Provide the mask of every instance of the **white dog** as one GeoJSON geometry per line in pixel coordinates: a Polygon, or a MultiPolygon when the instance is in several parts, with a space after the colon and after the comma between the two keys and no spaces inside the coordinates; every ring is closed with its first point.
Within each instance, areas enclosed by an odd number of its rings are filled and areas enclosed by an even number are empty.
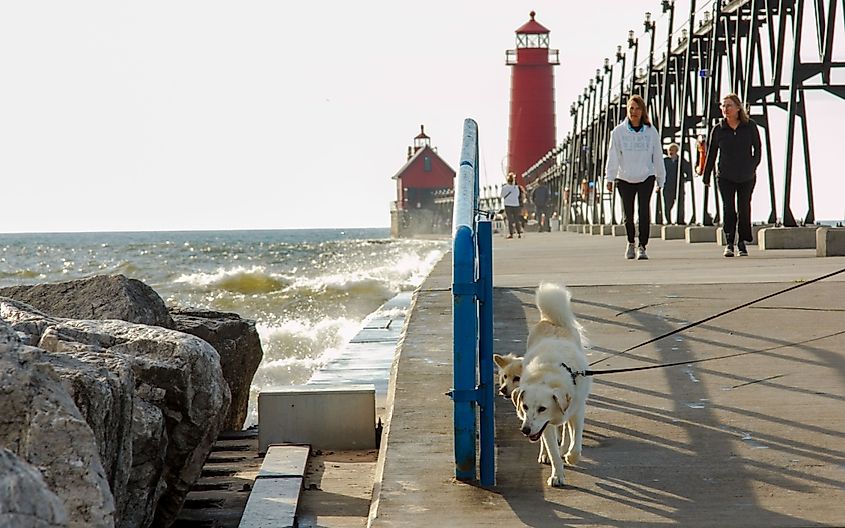
{"type": "Polygon", "coordinates": [[[588,367],[582,344],[581,328],[571,309],[570,294],[565,287],[544,282],[537,289],[536,300],[542,319],[530,330],[526,354],[523,359],[519,384],[511,393],[511,398],[522,421],[521,430],[533,443],[542,439],[540,461],[544,462],[543,449],[552,465],[552,473],[547,482],[549,486],[560,487],[564,485],[562,452],[564,439],[563,426],[568,428],[569,444],[565,454],[566,463],[573,465],[580,459],[585,409],[592,379],[582,374],[588,367]]]}
{"type": "Polygon", "coordinates": [[[498,375],[499,393],[505,398],[510,399],[512,392],[520,385],[523,363],[523,358],[512,354],[502,355],[494,354],[493,359],[498,368],[498,375]]]}

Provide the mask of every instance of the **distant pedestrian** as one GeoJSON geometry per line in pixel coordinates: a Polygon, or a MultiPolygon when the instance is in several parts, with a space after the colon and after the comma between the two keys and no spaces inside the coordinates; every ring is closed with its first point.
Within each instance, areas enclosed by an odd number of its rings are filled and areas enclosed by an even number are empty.
{"type": "Polygon", "coordinates": [[[761,161],[761,142],[756,123],[750,118],[737,94],[728,94],[722,100],[721,107],[723,118],[713,129],[710,135],[709,147],[703,175],[703,183],[709,186],[711,173],[716,169],[718,190],[722,198],[723,212],[723,228],[727,241],[724,257],[734,257],[734,242],[740,256],[748,256],[746,243],[752,241],[751,220],[751,200],[756,181],[756,170],[761,161]]]}
{"type": "Polygon", "coordinates": [[[516,230],[519,238],[521,238],[522,232],[521,201],[520,203],[520,189],[515,183],[515,176],[512,172],[508,174],[507,183],[502,186],[501,193],[508,222],[509,235],[506,238],[513,238],[514,231],[516,230]]]}
{"type": "Polygon", "coordinates": [[[548,187],[544,182],[540,181],[532,193],[532,201],[535,206],[535,212],[540,232],[545,231],[550,231],[549,223],[550,217],[550,192],[548,187]]]}
{"type": "Polygon", "coordinates": [[[608,192],[613,192],[614,182],[618,190],[622,203],[628,243],[625,254],[625,258],[644,260],[648,258],[646,251],[650,230],[650,199],[656,184],[658,189],[662,189],[665,182],[665,171],[660,136],[649,121],[646,104],[640,95],[634,95],[627,102],[627,118],[612,131],[606,167],[606,182],[608,192]],[[635,250],[634,203],[636,198],[637,203],[639,224],[639,246],[635,250]]]}
{"type": "Polygon", "coordinates": [[[663,188],[664,210],[664,215],[667,223],[672,223],[671,218],[671,211],[677,199],[677,214],[675,223],[680,224],[685,224],[685,188],[686,182],[692,181],[692,173],[691,166],[689,162],[680,158],[679,153],[679,146],[675,143],[671,143],[667,150],[668,155],[664,160],[664,164],[666,175],[665,184],[663,188]],[[677,184],[679,167],[683,175],[683,184],[678,188],[677,184]]]}

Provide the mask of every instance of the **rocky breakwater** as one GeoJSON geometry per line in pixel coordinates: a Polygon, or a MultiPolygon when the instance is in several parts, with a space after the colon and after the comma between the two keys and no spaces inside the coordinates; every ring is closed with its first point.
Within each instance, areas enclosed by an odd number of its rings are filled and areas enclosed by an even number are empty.
{"type": "Polygon", "coordinates": [[[0,478],[0,526],[139,527],[172,525],[190,487],[197,478],[219,432],[238,415],[227,414],[232,398],[229,386],[241,387],[244,375],[251,379],[254,372],[239,372],[236,380],[226,380],[220,356],[237,350],[242,371],[261,360],[260,342],[249,361],[243,359],[243,348],[255,326],[241,320],[244,336],[234,336],[232,314],[195,311],[189,325],[218,340],[221,353],[205,340],[181,331],[157,294],[144,284],[118,275],[57,284],[0,289],[0,464],[11,469],[0,478]],[[225,315],[223,324],[214,322],[225,315]]]}

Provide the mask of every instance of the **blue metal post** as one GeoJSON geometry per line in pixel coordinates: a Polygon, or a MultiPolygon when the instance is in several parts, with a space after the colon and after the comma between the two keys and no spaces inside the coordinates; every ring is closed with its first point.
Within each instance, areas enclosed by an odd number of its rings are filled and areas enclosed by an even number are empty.
{"type": "Polygon", "coordinates": [[[472,229],[464,224],[455,229],[453,240],[453,362],[454,438],[456,471],[455,475],[458,480],[471,480],[475,479],[476,459],[475,439],[476,429],[476,416],[474,394],[476,378],[475,357],[477,329],[477,309],[475,299],[475,255],[472,229]]]}
{"type": "Polygon", "coordinates": [[[492,243],[492,223],[488,220],[477,222],[478,266],[479,277],[478,290],[480,302],[479,317],[479,374],[480,436],[480,479],[482,485],[491,486],[495,484],[495,440],[494,408],[495,402],[493,376],[493,266],[492,243]]]}

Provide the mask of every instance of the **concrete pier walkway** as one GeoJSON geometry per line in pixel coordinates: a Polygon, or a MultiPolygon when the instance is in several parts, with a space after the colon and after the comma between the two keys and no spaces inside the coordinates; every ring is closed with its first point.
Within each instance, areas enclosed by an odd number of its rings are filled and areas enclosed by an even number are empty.
{"type": "Polygon", "coordinates": [[[489,489],[455,481],[452,438],[452,402],[444,393],[452,387],[450,257],[438,264],[417,294],[388,392],[389,420],[379,459],[369,525],[375,527],[592,527],[711,526],[774,527],[845,526],[845,274],[809,285],[737,311],[624,354],[617,352],[730,308],[845,267],[844,257],[816,258],[814,250],[760,250],[750,245],[750,257],[723,258],[717,244],[688,244],[681,240],[651,240],[648,261],[624,260],[624,238],[563,233],[529,233],[522,239],[494,238],[495,352],[523,352],[529,326],[539,318],[532,296],[539,281],[561,281],[571,288],[575,310],[590,340],[589,359],[596,369],[640,366],[751,352],[741,357],[660,369],[595,377],[588,406],[582,461],[566,470],[566,488],[552,489],[544,485],[551,469],[536,462],[538,447],[521,436],[511,402],[500,398],[496,401],[496,485],[489,489]]]}

